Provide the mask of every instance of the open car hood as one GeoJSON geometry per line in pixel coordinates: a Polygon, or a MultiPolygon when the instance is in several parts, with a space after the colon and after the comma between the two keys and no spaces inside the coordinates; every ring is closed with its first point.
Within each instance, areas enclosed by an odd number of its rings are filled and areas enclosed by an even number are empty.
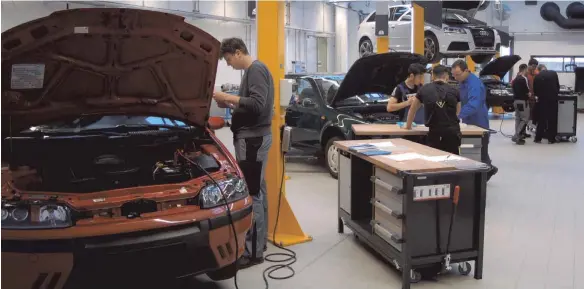
{"type": "Polygon", "coordinates": [[[159,12],[133,9],[113,9],[92,8],[61,11],[21,25],[2,33],[2,116],[4,125],[10,123],[12,129],[19,130],[49,121],[66,117],[91,114],[132,114],[165,116],[196,125],[205,126],[209,114],[219,56],[220,42],[209,34],[185,22],[183,17],[159,12]]]}
{"type": "Polygon", "coordinates": [[[442,1],[442,5],[443,11],[446,9],[460,13],[465,16],[469,18],[474,18],[479,8],[483,3],[485,1],[442,1]]]}
{"type": "Polygon", "coordinates": [[[507,73],[515,64],[521,60],[521,57],[517,55],[508,55],[510,56],[505,56],[497,58],[489,63],[481,70],[479,75],[482,76],[493,75],[498,76],[501,80],[507,73]]]}
{"type": "Polygon", "coordinates": [[[396,86],[407,78],[409,65],[415,63],[420,63],[425,65],[427,62],[426,58],[420,55],[404,52],[389,52],[391,53],[376,54],[358,59],[350,68],[340,85],[338,90],[331,102],[333,106],[338,102],[354,96],[370,93],[378,93],[391,94],[396,86]]]}

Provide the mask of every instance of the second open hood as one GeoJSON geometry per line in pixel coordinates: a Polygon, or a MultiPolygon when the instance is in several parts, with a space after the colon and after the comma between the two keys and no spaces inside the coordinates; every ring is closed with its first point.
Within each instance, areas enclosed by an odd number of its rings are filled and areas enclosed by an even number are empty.
{"type": "Polygon", "coordinates": [[[209,114],[219,56],[220,42],[209,34],[185,22],[183,17],[159,12],[131,9],[110,9],[93,8],[69,10],[54,13],[47,17],[26,23],[2,33],[2,119],[9,120],[12,129],[19,130],[48,121],[73,116],[92,114],[135,114],[165,116],[185,121],[194,125],[205,125],[209,114]]]}
{"type": "Polygon", "coordinates": [[[421,55],[403,52],[389,52],[391,53],[376,54],[358,59],[350,68],[340,85],[338,91],[331,102],[334,106],[335,103],[354,96],[370,93],[378,93],[391,94],[396,86],[407,78],[409,65],[415,63],[427,64],[427,60],[421,55]]]}
{"type": "Polygon", "coordinates": [[[489,63],[481,70],[479,75],[482,76],[493,75],[498,76],[501,80],[507,73],[515,64],[521,60],[521,57],[517,55],[508,55],[510,56],[505,56],[497,58],[489,63]]]}

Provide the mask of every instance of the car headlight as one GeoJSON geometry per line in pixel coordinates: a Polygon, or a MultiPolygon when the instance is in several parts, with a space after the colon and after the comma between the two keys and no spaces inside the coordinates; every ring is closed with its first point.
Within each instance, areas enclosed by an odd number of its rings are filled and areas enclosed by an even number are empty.
{"type": "Polygon", "coordinates": [[[456,27],[451,27],[447,26],[443,28],[443,31],[446,33],[462,34],[466,34],[467,33],[465,29],[464,28],[456,27]]]}
{"type": "Polygon", "coordinates": [[[54,204],[39,204],[41,205],[17,204],[3,203],[1,210],[1,225],[2,229],[41,229],[64,228],[72,226],[72,221],[70,209],[64,205],[54,204]]]}
{"type": "Polygon", "coordinates": [[[234,177],[225,180],[217,181],[217,184],[222,188],[219,188],[214,182],[201,189],[199,196],[199,205],[203,208],[210,208],[226,204],[224,202],[230,203],[244,198],[249,195],[248,189],[246,183],[242,179],[234,177]]]}

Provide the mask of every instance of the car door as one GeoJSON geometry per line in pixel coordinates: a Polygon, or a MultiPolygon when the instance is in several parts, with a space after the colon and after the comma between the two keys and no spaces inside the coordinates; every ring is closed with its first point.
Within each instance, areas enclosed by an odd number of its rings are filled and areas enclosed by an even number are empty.
{"type": "Polygon", "coordinates": [[[399,51],[410,52],[411,24],[411,16],[409,16],[410,21],[407,21],[408,17],[403,17],[409,14],[411,15],[410,8],[406,6],[400,6],[392,8],[390,12],[389,24],[390,42],[390,48],[399,51]]]}
{"type": "Polygon", "coordinates": [[[302,146],[307,146],[314,147],[319,146],[320,136],[320,129],[322,125],[321,112],[323,103],[320,99],[319,92],[315,87],[312,82],[307,79],[299,79],[297,89],[294,93],[295,99],[286,110],[286,124],[292,128],[291,141],[293,146],[297,147],[302,146]]]}

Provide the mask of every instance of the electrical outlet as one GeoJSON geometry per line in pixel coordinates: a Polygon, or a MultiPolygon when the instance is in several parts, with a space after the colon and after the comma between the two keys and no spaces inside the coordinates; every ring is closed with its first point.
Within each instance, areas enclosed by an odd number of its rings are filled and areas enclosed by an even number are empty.
{"type": "Polygon", "coordinates": [[[417,186],[414,187],[414,201],[423,201],[441,199],[446,199],[450,198],[451,192],[451,188],[450,184],[438,184],[440,185],[417,186]]]}

